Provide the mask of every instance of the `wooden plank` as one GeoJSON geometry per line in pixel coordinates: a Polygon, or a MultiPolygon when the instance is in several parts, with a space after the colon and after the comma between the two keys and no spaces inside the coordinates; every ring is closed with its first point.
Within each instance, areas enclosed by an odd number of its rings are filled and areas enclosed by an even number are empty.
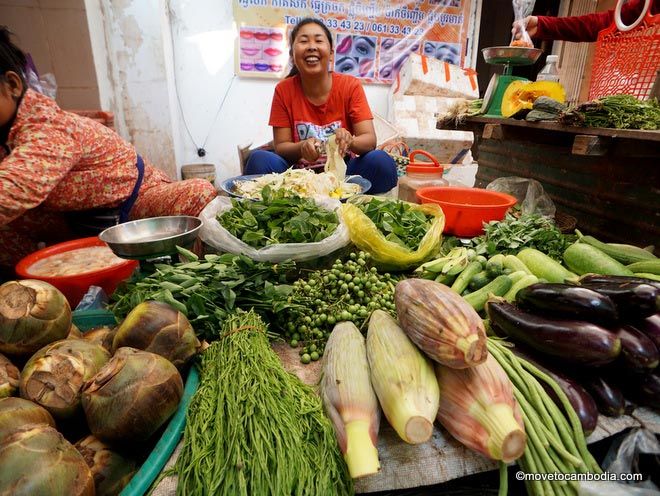
{"type": "Polygon", "coordinates": [[[484,140],[485,139],[499,140],[503,139],[503,133],[502,126],[498,124],[485,124],[482,136],[484,140]]]}
{"type": "Polygon", "coordinates": [[[611,142],[611,138],[600,136],[580,135],[576,135],[573,143],[572,152],[574,155],[595,156],[603,156],[607,154],[610,148],[611,142]]]}
{"type": "Polygon", "coordinates": [[[482,117],[470,117],[465,120],[466,124],[472,123],[483,124],[499,124],[506,127],[525,128],[539,130],[555,131],[561,133],[566,133],[583,135],[606,136],[618,139],[630,139],[660,142],[660,131],[633,130],[629,130],[602,128],[593,128],[570,126],[565,126],[557,123],[549,122],[530,122],[523,120],[482,117]]]}

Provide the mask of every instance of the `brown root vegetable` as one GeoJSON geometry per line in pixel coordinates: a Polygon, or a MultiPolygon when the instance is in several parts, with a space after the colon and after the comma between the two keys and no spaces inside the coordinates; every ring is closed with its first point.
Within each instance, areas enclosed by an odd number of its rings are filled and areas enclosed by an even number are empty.
{"type": "Polygon", "coordinates": [[[135,461],[125,457],[114,451],[107,445],[93,436],[89,435],[75,444],[75,448],[80,452],[91,471],[94,481],[96,492],[96,496],[113,496],[118,495],[131,479],[136,472],[137,468],[135,461]]]}
{"type": "Polygon", "coordinates": [[[83,337],[83,333],[78,329],[78,327],[71,323],[71,327],[68,334],[67,339],[80,339],[83,337]]]}
{"type": "Polygon", "coordinates": [[[81,339],[65,339],[46,346],[33,355],[26,364],[21,374],[20,387],[20,396],[41,405],[57,418],[65,419],[70,417],[80,410],[82,388],[86,381],[90,380],[110,359],[110,354],[100,346],[81,339]]]}
{"type": "Polygon", "coordinates": [[[80,453],[53,427],[45,425],[29,425],[16,430],[0,441],[0,494],[9,494],[13,496],[54,495],[81,496],[94,496],[94,482],[91,471],[80,453]]]}
{"type": "Polygon", "coordinates": [[[0,399],[0,440],[4,439],[11,432],[27,425],[36,424],[34,425],[43,424],[55,427],[55,421],[48,411],[39,405],[26,399],[14,397],[0,399]]]}
{"type": "Polygon", "coordinates": [[[131,347],[160,355],[171,361],[179,370],[198,352],[200,344],[191,325],[185,315],[166,303],[154,301],[146,301],[136,306],[127,316],[118,328],[113,341],[113,350],[123,347],[131,347]]]}
{"type": "Polygon", "coordinates": [[[71,327],[71,310],[68,302],[64,296],[57,288],[43,281],[26,279],[28,280],[12,281],[0,285],[0,352],[12,355],[30,355],[49,343],[66,338],[71,327]]]}
{"type": "Polygon", "coordinates": [[[90,342],[101,346],[111,354],[113,353],[113,342],[116,331],[116,327],[103,326],[98,328],[87,331],[83,335],[83,339],[90,342]]]}
{"type": "Polygon", "coordinates": [[[156,354],[126,347],[118,349],[113,357],[84,388],[82,395],[82,404],[90,430],[100,440],[113,444],[140,442],[149,438],[175,411],[183,395],[183,383],[180,373],[170,361],[156,354]]]}
{"type": "Polygon", "coordinates": [[[18,368],[12,364],[12,362],[2,354],[0,354],[0,399],[14,395],[18,389],[20,373],[18,368]]]}

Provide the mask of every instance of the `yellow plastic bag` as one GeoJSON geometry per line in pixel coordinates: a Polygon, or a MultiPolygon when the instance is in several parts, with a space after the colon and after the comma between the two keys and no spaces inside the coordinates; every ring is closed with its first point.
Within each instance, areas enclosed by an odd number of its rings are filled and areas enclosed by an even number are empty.
{"type": "MultiPolygon", "coordinates": [[[[445,216],[440,206],[436,204],[410,204],[413,208],[433,217],[430,228],[424,236],[416,250],[412,250],[387,240],[384,235],[370,219],[364,214],[360,208],[350,201],[342,205],[340,212],[345,223],[348,228],[351,241],[360,249],[369,253],[376,264],[381,268],[387,270],[403,270],[418,266],[438,253],[442,242],[442,234],[445,222],[445,216]]],[[[367,195],[355,200],[359,202],[371,200],[367,195]]]]}

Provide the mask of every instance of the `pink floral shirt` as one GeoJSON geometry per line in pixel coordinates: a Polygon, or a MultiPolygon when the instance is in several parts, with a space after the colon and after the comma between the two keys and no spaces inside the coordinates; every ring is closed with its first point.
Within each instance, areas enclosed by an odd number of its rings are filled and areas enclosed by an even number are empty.
{"type": "MultiPolygon", "coordinates": [[[[7,224],[29,210],[43,204],[46,209],[56,211],[70,211],[116,207],[124,201],[133,190],[137,177],[135,149],[112,130],[95,121],[60,109],[53,100],[28,89],[21,102],[14,122],[9,132],[7,143],[9,154],[0,146],[0,226],[7,224]]],[[[140,192],[156,185],[171,182],[165,173],[145,161],[145,173],[140,192]]]]}

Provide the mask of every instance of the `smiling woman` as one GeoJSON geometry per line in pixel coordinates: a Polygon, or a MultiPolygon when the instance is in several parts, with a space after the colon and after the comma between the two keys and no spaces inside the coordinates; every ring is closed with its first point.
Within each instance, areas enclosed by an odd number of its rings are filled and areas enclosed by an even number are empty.
{"type": "Polygon", "coordinates": [[[345,57],[338,63],[337,72],[332,72],[333,62],[333,36],[323,22],[314,18],[304,18],[291,31],[289,54],[291,58],[292,69],[288,76],[276,86],[272,104],[269,124],[273,127],[275,153],[262,150],[254,150],[247,161],[245,174],[255,174],[280,173],[292,166],[316,169],[323,169],[327,158],[324,154],[324,143],[334,134],[340,155],[344,156],[348,165],[347,174],[363,176],[372,183],[371,193],[382,193],[390,190],[396,186],[397,178],[396,166],[392,158],[382,150],[375,150],[376,138],[372,115],[363,88],[358,80],[345,72],[358,74],[362,71],[373,75],[373,60],[366,55],[375,51],[375,39],[362,36],[338,40],[344,52],[359,50],[361,58],[345,57]],[[362,66],[362,58],[369,59],[369,67],[362,66]]]}

